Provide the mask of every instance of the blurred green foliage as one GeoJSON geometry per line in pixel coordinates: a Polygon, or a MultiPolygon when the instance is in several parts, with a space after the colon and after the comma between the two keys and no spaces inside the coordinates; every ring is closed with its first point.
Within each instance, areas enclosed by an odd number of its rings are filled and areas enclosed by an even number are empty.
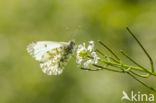
{"type": "MultiPolygon", "coordinates": [[[[0,0],[0,71],[0,103],[121,103],[122,90],[129,91],[133,90],[136,91],[140,91],[144,93],[149,93],[150,91],[128,76],[116,73],[106,71],[96,72],[87,72],[80,70],[75,63],[73,58],[66,67],[62,75],[58,76],[48,76],[42,73],[38,63],[33,58],[29,56],[26,50],[27,45],[33,41],[40,41],[44,40],[55,41],[68,41],[75,38],[77,44],[85,41],[92,40],[96,41],[101,40],[111,47],[116,51],[121,49],[125,50],[138,61],[148,67],[149,66],[149,62],[134,40],[128,34],[124,27],[129,26],[137,35],[154,59],[156,60],[156,56],[155,54],[156,50],[155,46],[156,40],[156,0],[0,0]]],[[[156,88],[155,79],[154,77],[145,82],[156,88]]],[[[100,47],[97,42],[97,47],[107,53],[104,49],[100,47]]],[[[125,60],[128,64],[130,62],[125,60]]]]}

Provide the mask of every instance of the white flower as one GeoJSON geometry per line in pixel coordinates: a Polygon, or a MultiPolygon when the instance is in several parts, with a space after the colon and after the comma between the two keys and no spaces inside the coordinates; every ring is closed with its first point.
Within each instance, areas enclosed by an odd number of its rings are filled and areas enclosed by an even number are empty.
{"type": "Polygon", "coordinates": [[[86,52],[88,50],[85,48],[85,44],[84,42],[82,46],[81,43],[79,46],[78,44],[77,54],[80,54],[82,52],[86,52]]]}
{"type": "Polygon", "coordinates": [[[79,45],[78,46],[77,50],[76,63],[80,65],[84,60],[83,59],[80,55],[82,54],[80,53],[86,53],[87,51],[86,47],[85,49],[85,44],[84,42],[82,46],[81,44],[79,45]]]}
{"type": "Polygon", "coordinates": [[[76,63],[80,65],[83,61],[82,57],[78,56],[77,55],[76,62],[76,63]]]}
{"type": "Polygon", "coordinates": [[[79,65],[81,65],[85,68],[89,67],[89,65],[93,64],[97,64],[100,58],[97,56],[96,51],[95,53],[94,41],[89,41],[89,44],[86,50],[85,44],[84,42],[82,46],[82,44],[78,45],[76,57],[76,63],[79,65]]]}
{"type": "Polygon", "coordinates": [[[89,60],[85,62],[84,63],[84,68],[88,68],[89,64],[93,64],[93,60],[89,60]]]}
{"type": "Polygon", "coordinates": [[[97,64],[100,58],[97,56],[96,52],[92,52],[91,55],[94,59],[94,64],[97,64]]]}
{"type": "Polygon", "coordinates": [[[95,49],[94,45],[94,41],[89,41],[89,44],[87,49],[90,53],[91,52],[95,49]]]}

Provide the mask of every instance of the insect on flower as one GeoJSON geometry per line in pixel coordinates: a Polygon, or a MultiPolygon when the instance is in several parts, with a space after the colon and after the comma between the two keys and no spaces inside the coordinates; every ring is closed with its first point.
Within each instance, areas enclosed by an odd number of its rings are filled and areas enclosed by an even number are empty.
{"type": "Polygon", "coordinates": [[[74,52],[75,48],[75,42],[76,41],[72,40],[68,42],[57,42],[45,41],[41,41],[33,43],[32,42],[29,46],[28,44],[27,50],[30,55],[36,60],[40,62],[40,66],[43,72],[48,75],[58,75],[62,73],[65,65],[66,65],[69,59],[70,59],[74,52]]]}

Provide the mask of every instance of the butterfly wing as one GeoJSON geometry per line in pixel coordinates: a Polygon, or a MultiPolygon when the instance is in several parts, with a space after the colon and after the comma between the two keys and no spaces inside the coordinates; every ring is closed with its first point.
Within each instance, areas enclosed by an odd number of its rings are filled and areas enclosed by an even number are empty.
{"type": "Polygon", "coordinates": [[[68,56],[65,56],[66,53],[65,48],[67,47],[63,46],[61,47],[59,47],[55,49],[53,49],[47,52],[43,55],[43,63],[41,60],[40,65],[40,66],[43,72],[49,75],[57,75],[61,74],[64,68],[65,63],[64,59],[65,60],[64,58],[68,56]]]}
{"type": "Polygon", "coordinates": [[[28,45],[27,50],[30,55],[34,58],[36,59],[34,60],[41,61],[42,59],[44,58],[42,58],[44,54],[51,50],[55,49],[56,48],[62,47],[63,46],[68,44],[66,43],[60,43],[56,42],[44,41],[39,41],[41,42],[37,42],[31,43],[32,44],[28,45]]]}
{"type": "MultiPolygon", "coordinates": [[[[57,75],[61,74],[64,68],[64,65],[62,61],[61,60],[63,57],[64,52],[63,51],[58,53],[57,53],[47,60],[43,62],[40,62],[40,66],[42,70],[45,74],[52,75],[57,75]]],[[[54,53],[55,53],[55,50],[53,50],[52,53],[50,51],[49,54],[51,53],[51,54],[54,53]]]]}
{"type": "Polygon", "coordinates": [[[61,74],[64,68],[64,66],[67,62],[71,56],[73,54],[67,51],[68,49],[70,50],[73,45],[72,46],[68,45],[72,43],[60,42],[41,42],[43,41],[39,42],[33,43],[28,46],[27,50],[30,54],[33,57],[38,61],[40,61],[40,66],[42,70],[45,74],[52,75],[57,75],[61,74]]]}

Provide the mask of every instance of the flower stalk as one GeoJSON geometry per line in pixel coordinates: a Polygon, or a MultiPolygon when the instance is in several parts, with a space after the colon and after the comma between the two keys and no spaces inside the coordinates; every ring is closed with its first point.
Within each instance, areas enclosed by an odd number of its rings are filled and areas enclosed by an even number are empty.
{"type": "Polygon", "coordinates": [[[150,60],[151,70],[149,70],[145,67],[141,65],[132,58],[127,54],[123,51],[120,51],[122,55],[123,55],[129,60],[137,66],[128,65],[123,63],[123,62],[117,54],[108,46],[101,41],[98,41],[100,45],[101,45],[106,49],[112,54],[112,56],[108,56],[106,55],[98,49],[95,48],[94,41],[89,41],[88,46],[87,48],[85,43],[78,45],[76,57],[76,61],[79,66],[80,64],[80,68],[83,70],[90,71],[97,71],[106,70],[119,73],[125,73],[132,77],[134,79],[139,82],[146,87],[155,92],[156,92],[156,90],[150,86],[149,86],[141,80],[136,77],[144,78],[148,78],[151,76],[156,76],[156,72],[154,72],[154,68],[153,61],[151,57],[147,51],[145,49],[141,43],[137,38],[130,30],[131,29],[127,28],[128,31],[137,42],[148,58],[150,60]],[[97,55],[100,54],[101,56],[101,58],[97,55]],[[116,69],[113,68],[115,67],[116,69]],[[141,75],[144,74],[146,75],[141,75]]]}
{"type": "Polygon", "coordinates": [[[150,62],[151,66],[151,69],[153,73],[154,71],[154,64],[152,59],[148,52],[146,50],[141,43],[137,38],[128,27],[126,28],[127,30],[137,42],[146,55],[148,58],[150,62]]]}

